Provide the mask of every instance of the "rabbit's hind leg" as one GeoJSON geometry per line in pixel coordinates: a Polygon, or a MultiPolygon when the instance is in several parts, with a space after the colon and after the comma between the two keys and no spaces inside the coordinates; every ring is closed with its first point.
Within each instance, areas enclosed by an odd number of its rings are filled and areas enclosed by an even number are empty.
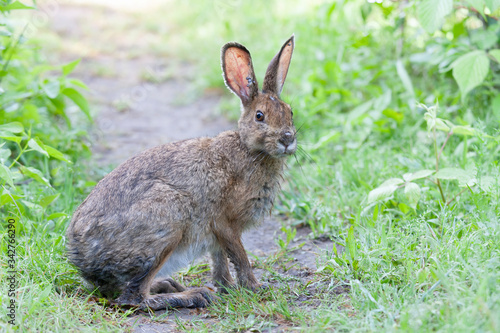
{"type": "Polygon", "coordinates": [[[192,288],[182,292],[170,293],[166,293],[151,295],[140,304],[140,309],[145,310],[149,309],[154,310],[159,310],[182,307],[189,308],[200,308],[207,307],[216,297],[212,291],[204,286],[200,288],[192,288]]]}
{"type": "Polygon", "coordinates": [[[154,280],[151,286],[150,291],[151,294],[162,294],[171,293],[182,292],[186,290],[187,289],[171,278],[160,278],[154,280]]]}

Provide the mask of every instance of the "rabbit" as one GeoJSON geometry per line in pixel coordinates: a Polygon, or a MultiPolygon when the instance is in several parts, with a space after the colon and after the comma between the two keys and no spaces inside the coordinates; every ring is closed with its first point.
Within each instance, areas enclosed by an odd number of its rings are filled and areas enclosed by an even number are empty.
{"type": "Polygon", "coordinates": [[[271,212],[283,175],[286,158],[297,150],[296,130],[293,123],[291,107],[279,99],[287,75],[294,47],[293,35],[284,44],[268,66],[263,83],[263,90],[259,91],[249,51],[241,44],[231,42],[222,46],[221,57],[223,76],[226,86],[241,99],[241,114],[236,131],[224,131],[215,137],[203,137],[170,143],[149,149],[125,161],[101,180],[76,210],[66,232],[68,260],[78,268],[83,278],[118,306],[157,310],[179,307],[206,307],[217,297],[214,289],[204,287],[186,289],[168,276],[209,251],[213,262],[212,273],[215,284],[221,292],[237,287],[229,271],[228,259],[234,264],[239,286],[255,291],[262,287],[254,275],[241,239],[243,232],[257,225],[271,212]]]}

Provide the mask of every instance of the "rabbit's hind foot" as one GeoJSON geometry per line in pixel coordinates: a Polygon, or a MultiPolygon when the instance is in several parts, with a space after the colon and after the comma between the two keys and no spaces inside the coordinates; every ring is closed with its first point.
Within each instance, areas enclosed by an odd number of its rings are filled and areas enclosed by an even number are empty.
{"type": "Polygon", "coordinates": [[[150,289],[150,293],[153,294],[163,294],[172,293],[183,292],[187,289],[171,278],[161,278],[159,279],[155,279],[152,284],[150,289]]]}
{"type": "Polygon", "coordinates": [[[194,288],[188,289],[182,292],[170,293],[163,293],[150,296],[140,304],[139,308],[143,310],[159,310],[184,307],[187,308],[201,308],[206,307],[217,298],[212,290],[203,286],[202,288],[194,288]]]}

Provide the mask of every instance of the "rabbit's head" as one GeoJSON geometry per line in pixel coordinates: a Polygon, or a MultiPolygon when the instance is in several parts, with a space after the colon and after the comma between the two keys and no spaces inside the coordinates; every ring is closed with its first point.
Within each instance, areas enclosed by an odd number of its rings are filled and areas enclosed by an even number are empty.
{"type": "Polygon", "coordinates": [[[296,138],[296,133],[292,118],[293,114],[289,105],[281,101],[279,97],[287,74],[294,47],[294,35],[281,48],[269,65],[266,72],[262,91],[259,91],[249,51],[243,45],[236,43],[227,43],[222,49],[222,65],[224,80],[229,89],[239,97],[242,103],[242,113],[238,124],[241,140],[251,151],[262,152],[274,157],[282,157],[295,153],[297,147],[296,138]]]}

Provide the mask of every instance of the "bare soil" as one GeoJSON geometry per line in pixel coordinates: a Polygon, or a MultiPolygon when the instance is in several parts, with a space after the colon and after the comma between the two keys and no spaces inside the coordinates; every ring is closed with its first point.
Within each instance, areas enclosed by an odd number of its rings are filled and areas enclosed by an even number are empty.
{"type": "MultiPolygon", "coordinates": [[[[236,124],[224,119],[217,110],[221,96],[216,93],[205,93],[200,96],[195,93],[193,87],[193,65],[178,59],[172,60],[159,59],[149,55],[141,37],[124,43],[122,38],[113,38],[118,32],[122,36],[129,31],[116,31],[131,22],[137,24],[127,11],[95,4],[80,5],[73,3],[59,6],[58,10],[51,14],[47,30],[55,34],[60,41],[60,48],[53,53],[53,61],[58,63],[83,58],[74,75],[90,87],[88,95],[95,110],[96,118],[95,143],[92,148],[95,161],[100,166],[116,166],[128,158],[147,148],[164,143],[199,136],[212,136],[224,130],[236,128],[236,124]],[[137,53],[137,44],[145,49],[137,53]]],[[[278,274],[291,277],[289,284],[306,283],[316,270],[318,257],[325,250],[332,251],[333,243],[327,238],[311,239],[309,228],[301,228],[289,246],[293,251],[287,253],[292,258],[284,264],[279,260],[271,265],[278,274]]],[[[281,231],[281,222],[272,216],[259,227],[244,234],[244,244],[255,267],[254,271],[259,279],[273,287],[274,282],[261,264],[264,259],[281,254],[275,239],[285,237],[281,231]]],[[[155,332],[176,331],[176,320],[187,321],[193,320],[216,321],[205,312],[188,309],[181,309],[168,313],[158,312],[153,316],[144,313],[133,316],[129,322],[134,332],[155,332]]],[[[299,294],[296,303],[298,307],[312,297],[299,294]]],[[[210,284],[209,274],[205,273],[201,278],[205,283],[210,284]]],[[[320,291],[312,284],[310,296],[320,291]]],[[[208,263],[206,256],[202,261],[208,263]]],[[[279,325],[276,330],[283,328],[279,325]]]]}

